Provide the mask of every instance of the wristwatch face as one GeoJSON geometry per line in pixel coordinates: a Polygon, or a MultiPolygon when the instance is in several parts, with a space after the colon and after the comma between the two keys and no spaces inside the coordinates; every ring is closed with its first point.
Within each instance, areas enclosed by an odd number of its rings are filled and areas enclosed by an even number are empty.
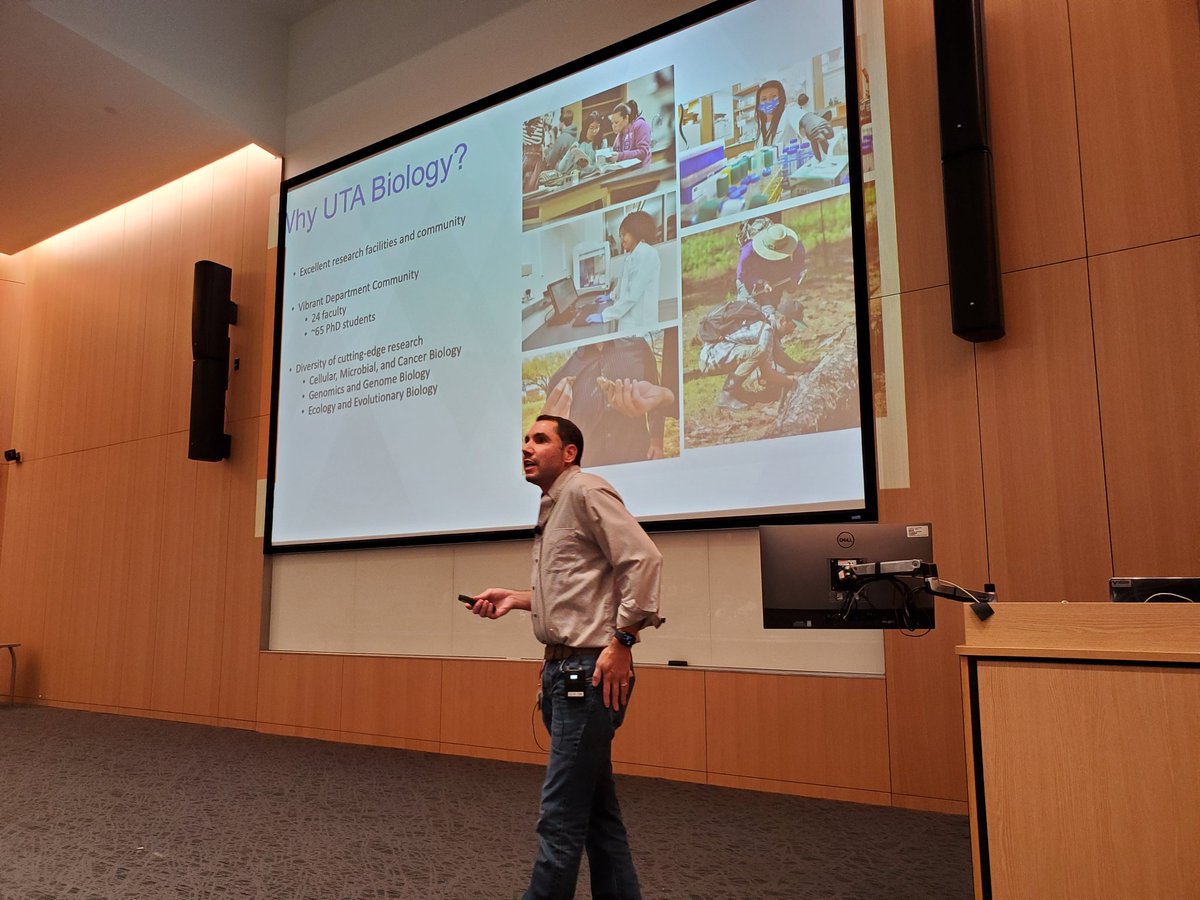
{"type": "Polygon", "coordinates": [[[634,636],[618,630],[614,632],[616,639],[622,644],[627,647],[631,647],[636,643],[636,639],[634,636]]]}

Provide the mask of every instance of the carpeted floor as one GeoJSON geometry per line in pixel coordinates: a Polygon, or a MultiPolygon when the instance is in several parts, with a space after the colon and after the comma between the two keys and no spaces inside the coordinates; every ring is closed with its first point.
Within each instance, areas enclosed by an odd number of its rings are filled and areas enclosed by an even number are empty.
{"type": "MultiPolygon", "coordinates": [[[[37,707],[0,708],[0,899],[95,898],[418,898],[422,900],[486,900],[521,896],[533,856],[540,767],[272,736],[236,730],[37,707]]],[[[760,898],[867,900],[970,898],[972,889],[968,821],[963,817],[732,790],[634,777],[619,777],[619,790],[645,898],[756,900],[760,898]]],[[[578,896],[588,898],[586,864],[578,896]]]]}

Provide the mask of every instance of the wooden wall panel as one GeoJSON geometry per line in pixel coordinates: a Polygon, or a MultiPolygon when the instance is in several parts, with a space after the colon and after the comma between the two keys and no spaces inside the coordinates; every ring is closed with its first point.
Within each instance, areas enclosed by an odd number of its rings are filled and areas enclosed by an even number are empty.
{"type": "Polygon", "coordinates": [[[86,276],[85,260],[88,254],[89,235],[83,230],[72,233],[67,241],[71,249],[61,260],[52,297],[56,314],[56,322],[60,327],[53,353],[53,366],[57,369],[55,389],[47,398],[53,424],[53,453],[67,453],[83,447],[84,407],[79,391],[84,379],[84,349],[90,335],[90,317],[82,303],[82,284],[86,276]]]}
{"type": "MultiPolygon", "coordinates": [[[[16,387],[17,368],[25,292],[25,287],[22,282],[6,280],[5,276],[18,277],[16,266],[0,267],[0,448],[13,447],[12,434],[13,412],[16,387]]],[[[5,514],[8,482],[11,466],[3,463],[0,467],[0,561],[3,557],[5,514]]],[[[3,595],[0,589],[0,634],[6,621],[3,615],[3,595]]]]}
{"type": "Polygon", "coordinates": [[[1075,261],[1004,276],[1007,329],[1005,340],[979,347],[980,418],[992,579],[1005,598],[1038,601],[1062,600],[1083,601],[1106,599],[1111,566],[1099,415],[1097,401],[1086,263],[1075,261]]]}
{"type": "Polygon", "coordinates": [[[705,706],[705,672],[677,668],[642,668],[637,669],[637,679],[628,714],[613,746],[613,761],[661,768],[703,772],[707,770],[705,706]]]}
{"type": "Polygon", "coordinates": [[[123,209],[117,209],[102,216],[81,232],[79,244],[80,270],[72,303],[75,311],[71,318],[80,322],[84,331],[79,358],[81,365],[77,380],[68,384],[68,394],[72,399],[71,408],[79,423],[76,447],[91,448],[106,446],[120,439],[115,427],[118,411],[128,400],[117,396],[113,388],[118,365],[117,350],[121,285],[121,272],[111,258],[119,249],[125,217],[123,209]]]}
{"type": "MultiPolygon", "coordinates": [[[[29,535],[29,553],[24,560],[28,578],[24,579],[24,597],[30,605],[30,617],[36,625],[30,636],[32,653],[22,654],[27,667],[32,654],[37,676],[28,682],[37,689],[30,696],[44,697],[53,683],[55,662],[43,649],[51,644],[60,618],[58,607],[61,588],[57,582],[66,565],[67,549],[63,541],[64,527],[58,518],[59,504],[66,499],[60,488],[64,469],[61,457],[50,457],[22,465],[21,477],[29,486],[26,527],[29,535]]],[[[10,559],[10,564],[21,565],[16,559],[10,559]]]]}
{"type": "Polygon", "coordinates": [[[241,359],[239,373],[233,376],[238,385],[229,395],[228,417],[231,421],[249,417],[268,416],[270,409],[270,375],[275,293],[277,251],[272,247],[265,249],[270,229],[276,226],[270,215],[272,197],[278,194],[282,163],[280,159],[255,150],[247,152],[245,215],[241,233],[243,265],[240,272],[235,273],[236,301],[239,305],[239,324],[231,330],[231,353],[241,359]]]}
{"type": "Polygon", "coordinates": [[[192,354],[191,314],[193,293],[195,261],[208,257],[213,241],[214,174],[211,166],[186,175],[179,182],[181,187],[180,202],[181,222],[179,255],[171,261],[171,293],[163,299],[174,307],[175,314],[168,373],[170,388],[168,398],[168,431],[187,430],[189,421],[192,354]]]}
{"type": "Polygon", "coordinates": [[[993,158],[1001,268],[1006,271],[1082,257],[1085,253],[1082,200],[1067,0],[988,0],[984,3],[990,128],[993,139],[993,158]]]}
{"type": "Polygon", "coordinates": [[[129,556],[133,507],[129,501],[138,474],[134,468],[135,457],[128,443],[99,448],[96,452],[102,461],[103,496],[97,518],[99,527],[97,570],[95,584],[98,601],[89,697],[90,702],[112,707],[120,705],[120,697],[123,636],[128,628],[130,571],[127,562],[129,556]]]}
{"type": "Polygon", "coordinates": [[[46,552],[38,554],[37,562],[40,599],[44,609],[44,641],[42,649],[40,689],[48,699],[59,699],[66,694],[68,678],[64,672],[62,663],[64,652],[70,650],[69,618],[70,612],[64,609],[72,588],[70,581],[72,548],[78,536],[79,517],[70,504],[77,493],[78,484],[70,457],[54,456],[47,458],[39,499],[46,498],[46,506],[36,509],[37,532],[44,535],[46,552]]]}
{"type": "Polygon", "coordinates": [[[440,739],[441,723],[441,693],[435,687],[441,683],[443,660],[408,657],[400,658],[366,657],[345,657],[343,681],[341,729],[349,735],[369,735],[427,742],[432,750],[440,739]]]}
{"type": "Polygon", "coordinates": [[[62,235],[39,246],[31,254],[31,284],[37,284],[36,301],[27,303],[22,345],[15,416],[16,433],[25,444],[30,459],[61,452],[60,437],[62,432],[61,399],[65,389],[64,370],[61,358],[64,337],[67,327],[67,311],[59,299],[70,274],[65,262],[73,245],[70,235],[62,235]]]}
{"type": "MultiPolygon", "coordinates": [[[[11,362],[15,367],[12,374],[11,417],[11,434],[14,441],[20,440],[22,454],[30,459],[36,458],[38,447],[38,405],[27,400],[32,389],[41,383],[36,379],[40,372],[45,328],[42,314],[35,312],[28,298],[35,293],[28,279],[22,292],[21,317],[19,321],[19,332],[12,333],[10,340],[16,341],[17,351],[11,362]]],[[[39,247],[20,254],[24,276],[31,280],[40,260],[39,247]]]]}
{"type": "Polygon", "coordinates": [[[40,487],[49,468],[44,462],[28,462],[8,473],[3,542],[0,547],[0,632],[3,641],[22,642],[17,694],[21,698],[37,697],[40,680],[38,674],[44,627],[44,583],[38,578],[42,573],[40,564],[47,554],[49,545],[42,543],[35,509],[40,487]]]}
{"type": "Polygon", "coordinates": [[[135,441],[125,447],[136,475],[127,498],[130,509],[128,551],[123,561],[127,571],[127,586],[125,624],[120,641],[120,683],[119,706],[146,711],[153,707],[154,674],[160,600],[160,574],[163,568],[175,565],[175,560],[164,560],[162,536],[166,512],[168,439],[163,436],[135,441]]]}
{"type": "Polygon", "coordinates": [[[0,442],[5,448],[13,446],[11,442],[18,362],[26,289],[24,284],[0,279],[0,442]]]}
{"type": "Polygon", "coordinates": [[[194,466],[185,464],[187,436],[186,432],[167,435],[165,443],[165,490],[160,550],[163,558],[155,593],[157,603],[151,707],[158,710],[181,712],[184,706],[192,568],[191,564],[196,518],[196,487],[197,471],[194,466]]]}
{"type": "MultiPolygon", "coordinates": [[[[889,766],[892,794],[965,802],[967,794],[965,749],[962,740],[962,705],[957,683],[947,672],[955,671],[955,648],[963,640],[962,605],[951,600],[935,599],[935,628],[924,634],[913,635],[892,631],[884,633],[888,716],[889,766]]],[[[981,588],[982,582],[972,582],[963,587],[981,588]]]]}
{"type": "Polygon", "coordinates": [[[443,662],[441,692],[442,720],[442,740],[445,744],[531,753],[544,752],[548,747],[548,738],[539,717],[535,719],[533,707],[540,684],[540,663],[479,660],[448,659],[443,662]]]}
{"type": "Polygon", "coordinates": [[[899,279],[902,292],[921,289],[948,282],[942,190],[937,83],[933,36],[932,4],[885,0],[884,11],[893,169],[899,279]]]}
{"type": "Polygon", "coordinates": [[[887,521],[933,521],[935,552],[949,579],[986,580],[983,487],[974,357],[975,346],[952,335],[948,288],[940,288],[905,294],[901,297],[910,459],[910,488],[880,491],[881,520],[887,521]]]}
{"type": "Polygon", "coordinates": [[[181,239],[181,184],[173,182],[153,192],[153,211],[150,224],[149,270],[147,274],[148,303],[146,313],[143,349],[145,379],[141,397],[138,435],[142,437],[166,434],[170,429],[171,376],[176,355],[174,338],[178,308],[175,302],[181,239]]]}
{"type": "MultiPolygon", "coordinates": [[[[934,556],[944,577],[968,587],[980,587],[988,578],[983,490],[973,345],[951,334],[948,288],[940,288],[901,295],[910,458],[910,488],[880,491],[880,517],[887,522],[931,521],[934,526],[934,556]]],[[[962,639],[961,614],[956,603],[936,603],[936,629],[919,639],[888,632],[884,637],[890,769],[893,793],[909,796],[962,800],[966,795],[966,775],[963,763],[962,712],[954,648],[962,639]]]]}
{"type": "Polygon", "coordinates": [[[186,459],[186,435],[182,435],[178,465],[195,471],[196,489],[190,560],[186,655],[183,708],[188,714],[217,715],[219,705],[224,627],[227,547],[230,539],[228,529],[230,468],[222,463],[199,462],[186,459]]]}
{"type": "Polygon", "coordinates": [[[155,375],[149,370],[145,346],[151,307],[155,300],[150,291],[150,278],[154,205],[153,195],[145,195],[125,205],[125,226],[119,247],[113,247],[120,273],[115,351],[118,363],[114,368],[112,384],[112,419],[114,440],[129,441],[143,436],[138,428],[144,393],[148,387],[147,380],[155,375]]]}
{"type": "Polygon", "coordinates": [[[3,583],[21,589],[24,632],[36,622],[40,633],[23,656],[38,661],[38,690],[52,700],[210,718],[252,720],[257,702],[258,635],[262,586],[261,542],[253,536],[257,478],[257,419],[247,428],[249,451],[239,499],[243,526],[237,534],[238,555],[231,552],[231,464],[202,469],[186,459],[186,424],[190,379],[190,316],[192,265],[197,258],[221,255],[262,284],[266,262],[265,225],[267,198],[278,185],[278,161],[249,148],[185,179],[32,248],[4,272],[21,272],[35,312],[4,335],[23,352],[10,355],[14,369],[2,394],[35,451],[50,463],[23,481],[15,511],[5,508],[5,531],[33,536],[43,551],[20,563],[5,555],[3,583]],[[231,557],[239,563],[238,636],[227,633],[226,565],[231,557]],[[258,203],[254,241],[246,235],[246,204],[258,203]],[[227,652],[238,662],[240,677],[224,678],[227,652]],[[257,161],[253,191],[247,184],[251,156],[257,161]],[[235,715],[221,715],[227,701],[235,715]]]}
{"type": "Polygon", "coordinates": [[[64,676],[62,699],[81,698],[90,703],[94,692],[94,665],[100,611],[108,600],[99,581],[103,546],[102,536],[107,452],[104,448],[95,448],[68,455],[63,458],[74,483],[70,499],[62,508],[67,515],[79,522],[72,528],[74,539],[71,544],[68,590],[63,607],[65,614],[59,645],[49,645],[47,650],[61,655],[61,665],[64,676]]]}
{"type": "Polygon", "coordinates": [[[1200,237],[1096,257],[1090,260],[1100,411],[1104,440],[1105,470],[1112,535],[1113,567],[1117,575],[1195,575],[1200,554],[1200,481],[1195,470],[1200,454],[1200,310],[1200,237]]]}
{"type": "Polygon", "coordinates": [[[753,674],[710,671],[706,673],[706,720],[715,725],[707,733],[708,768],[711,773],[887,793],[890,788],[887,754],[887,722],[885,688],[883,679],[753,674]]]}
{"type": "Polygon", "coordinates": [[[1197,94],[1200,89],[1200,31],[1195,0],[1155,0],[1134,4],[1119,0],[1070,0],[1069,6],[1089,255],[1200,234],[1200,181],[1195,172],[1196,147],[1200,145],[1200,117],[1196,116],[1197,94]]]}
{"type": "MultiPolygon", "coordinates": [[[[206,258],[230,267],[233,271],[236,285],[238,275],[247,269],[244,240],[248,198],[247,163],[250,148],[244,148],[215,162],[208,168],[212,183],[211,206],[211,220],[203,241],[205,248],[200,258],[206,258]]],[[[190,277],[186,296],[190,304],[192,294],[190,277]]],[[[263,242],[260,238],[257,244],[259,257],[262,253],[263,242]]],[[[189,277],[195,269],[188,267],[189,277]]],[[[259,267],[255,260],[255,270],[259,267]]]]}
{"type": "Polygon", "coordinates": [[[258,419],[227,423],[232,439],[233,452],[226,466],[230,469],[228,514],[224,532],[227,537],[227,558],[225,570],[223,630],[221,637],[221,687],[219,712],[222,717],[250,721],[255,715],[264,583],[263,541],[254,532],[257,495],[258,442],[260,429],[258,419]]]}
{"type": "Polygon", "coordinates": [[[259,667],[258,702],[257,720],[260,724],[277,724],[334,732],[340,729],[343,656],[276,653],[262,653],[259,667]]]}

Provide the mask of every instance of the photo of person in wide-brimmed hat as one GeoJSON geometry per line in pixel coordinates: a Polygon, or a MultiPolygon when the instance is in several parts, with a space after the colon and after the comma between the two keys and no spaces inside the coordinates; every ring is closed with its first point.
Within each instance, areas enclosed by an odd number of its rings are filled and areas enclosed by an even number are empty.
{"type": "Polygon", "coordinates": [[[839,370],[836,380],[817,377],[843,358],[856,359],[854,279],[841,270],[852,241],[849,197],[833,198],[745,218],[740,221],[686,234],[681,241],[681,337],[682,442],[686,450],[852,427],[857,422],[856,373],[839,370]],[[820,406],[821,414],[800,419],[791,414],[798,387],[809,405],[820,406]]]}
{"type": "Polygon", "coordinates": [[[744,231],[746,237],[739,255],[736,278],[738,294],[750,298],[757,298],[760,303],[770,303],[769,295],[782,290],[794,290],[802,281],[807,269],[805,248],[795,231],[785,225],[762,218],[751,221],[744,231]]]}

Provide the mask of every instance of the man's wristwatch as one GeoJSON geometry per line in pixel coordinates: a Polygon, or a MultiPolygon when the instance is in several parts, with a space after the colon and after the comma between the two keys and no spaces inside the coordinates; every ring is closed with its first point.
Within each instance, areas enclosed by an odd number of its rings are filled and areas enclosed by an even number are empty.
{"type": "Polygon", "coordinates": [[[616,640],[626,647],[631,648],[636,644],[637,640],[636,636],[618,629],[614,631],[614,636],[616,640]]]}

